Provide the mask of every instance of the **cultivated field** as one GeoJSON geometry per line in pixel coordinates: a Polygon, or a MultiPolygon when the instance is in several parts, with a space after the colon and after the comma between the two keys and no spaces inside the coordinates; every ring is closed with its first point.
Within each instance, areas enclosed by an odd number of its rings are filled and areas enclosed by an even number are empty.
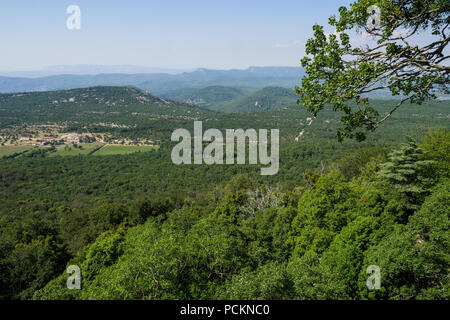
{"type": "Polygon", "coordinates": [[[77,148],[73,146],[67,146],[65,145],[57,147],[57,151],[50,154],[50,156],[71,156],[84,155],[88,155],[103,145],[102,143],[93,143],[89,144],[79,144],[79,148],[77,148]]]}
{"type": "Polygon", "coordinates": [[[32,149],[32,147],[28,146],[0,146],[0,157],[13,155],[13,154],[17,153],[21,153],[30,149],[32,149]]]}
{"type": "Polygon", "coordinates": [[[147,152],[158,148],[155,146],[127,146],[111,145],[107,145],[96,152],[92,155],[99,156],[112,155],[125,154],[129,154],[137,152],[147,152]]]}

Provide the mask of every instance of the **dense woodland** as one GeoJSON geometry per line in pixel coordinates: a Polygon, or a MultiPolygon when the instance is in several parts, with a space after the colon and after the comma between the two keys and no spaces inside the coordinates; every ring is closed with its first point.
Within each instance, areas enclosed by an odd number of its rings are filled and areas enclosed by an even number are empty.
{"type": "MultiPolygon", "coordinates": [[[[435,101],[421,106],[407,105],[363,142],[347,141],[340,143],[335,138],[340,115],[326,109],[308,125],[306,119],[310,115],[296,106],[288,106],[282,110],[241,113],[221,113],[158,98],[133,88],[96,87],[88,89],[0,96],[1,129],[13,132],[30,124],[54,123],[65,126],[66,130],[109,132],[122,137],[150,137],[161,140],[160,149],[130,155],[50,157],[47,148],[0,159],[0,298],[5,299],[449,299],[450,134],[448,124],[448,101],[435,101]],[[170,158],[172,130],[182,127],[192,130],[193,120],[203,120],[205,128],[280,128],[280,172],[274,176],[261,176],[257,165],[173,165],[170,158]],[[66,286],[68,265],[79,265],[82,272],[82,290],[69,290],[66,286]],[[381,290],[369,290],[366,285],[368,265],[378,265],[381,270],[381,290]],[[127,129],[99,126],[99,121],[127,125],[127,129]],[[301,130],[305,133],[296,140],[301,130]]],[[[374,101],[373,106],[382,114],[392,106],[392,101],[374,101]]]]}

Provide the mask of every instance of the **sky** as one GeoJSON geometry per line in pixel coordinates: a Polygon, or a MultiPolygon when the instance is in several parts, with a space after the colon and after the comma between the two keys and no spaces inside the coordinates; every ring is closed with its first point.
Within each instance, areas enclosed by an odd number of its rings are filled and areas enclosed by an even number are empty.
{"type": "Polygon", "coordinates": [[[0,0],[0,71],[38,70],[46,66],[86,64],[113,65],[133,65],[162,68],[185,69],[205,68],[216,69],[242,69],[252,66],[299,66],[306,40],[312,35],[312,26],[316,23],[326,25],[330,15],[336,13],[339,6],[354,2],[343,0],[210,0],[93,0],[0,0]],[[69,5],[77,5],[81,10],[81,25],[79,30],[69,30],[65,24],[69,16],[66,12],[69,5]]]}

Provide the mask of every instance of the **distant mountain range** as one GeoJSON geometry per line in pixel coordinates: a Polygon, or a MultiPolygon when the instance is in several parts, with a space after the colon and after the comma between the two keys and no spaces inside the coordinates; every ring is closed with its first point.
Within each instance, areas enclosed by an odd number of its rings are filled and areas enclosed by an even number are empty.
{"type": "Polygon", "coordinates": [[[61,90],[90,87],[95,86],[134,86],[151,92],[160,95],[176,90],[189,88],[196,89],[212,86],[224,86],[241,87],[260,88],[272,86],[292,88],[300,83],[300,80],[304,73],[303,69],[299,67],[251,67],[244,70],[221,70],[199,69],[192,72],[186,72],[177,74],[161,73],[120,73],[90,74],[78,75],[80,74],[62,74],[36,78],[14,77],[0,77],[0,93],[61,90]]]}
{"type": "MultiPolygon", "coordinates": [[[[172,69],[162,69],[131,66],[111,66],[81,65],[79,66],[58,66],[46,68],[41,71],[51,74],[44,77],[22,76],[0,76],[0,93],[38,92],[45,91],[66,90],[99,86],[132,86],[162,97],[195,105],[212,110],[229,111],[245,111],[268,110],[282,108],[295,103],[297,98],[293,96],[293,88],[301,84],[301,78],[306,74],[302,67],[252,67],[245,69],[222,70],[200,69],[188,72],[172,69]],[[263,91],[257,93],[258,89],[263,91]]],[[[374,91],[367,96],[371,98],[384,100],[393,98],[389,90],[374,91]]],[[[448,99],[450,95],[442,95],[440,99],[448,99]]],[[[402,98],[398,96],[393,99],[402,98]]]]}
{"type": "Polygon", "coordinates": [[[39,70],[27,71],[18,71],[0,72],[0,76],[9,77],[16,77],[35,78],[65,74],[78,75],[114,74],[160,73],[175,74],[192,71],[195,69],[181,69],[161,68],[147,67],[131,65],[105,65],[83,64],[77,65],[64,65],[48,66],[39,70]]]}

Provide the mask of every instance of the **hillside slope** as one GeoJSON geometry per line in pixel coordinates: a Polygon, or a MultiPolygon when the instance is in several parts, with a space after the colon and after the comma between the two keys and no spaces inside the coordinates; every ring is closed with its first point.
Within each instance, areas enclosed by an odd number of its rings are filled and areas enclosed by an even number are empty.
{"type": "Polygon", "coordinates": [[[247,96],[238,98],[231,101],[226,101],[222,103],[218,103],[210,107],[209,109],[224,112],[251,112],[260,111],[279,110],[287,107],[296,105],[297,97],[292,89],[277,87],[266,87],[247,96]]]}
{"type": "Polygon", "coordinates": [[[234,100],[238,98],[245,97],[247,90],[239,88],[230,87],[222,86],[209,86],[204,88],[198,89],[192,89],[176,90],[170,93],[163,96],[171,99],[189,104],[198,106],[204,108],[210,108],[219,103],[221,103],[234,100]]]}
{"type": "Polygon", "coordinates": [[[193,106],[159,98],[149,93],[135,88],[125,87],[93,87],[88,88],[59,91],[7,94],[0,95],[0,136],[9,137],[8,140],[26,139],[33,136],[38,132],[56,131],[60,134],[67,132],[106,134],[116,138],[150,138],[154,140],[159,140],[163,137],[170,136],[173,126],[180,127],[187,127],[194,119],[205,118],[214,113],[193,106]]]}

